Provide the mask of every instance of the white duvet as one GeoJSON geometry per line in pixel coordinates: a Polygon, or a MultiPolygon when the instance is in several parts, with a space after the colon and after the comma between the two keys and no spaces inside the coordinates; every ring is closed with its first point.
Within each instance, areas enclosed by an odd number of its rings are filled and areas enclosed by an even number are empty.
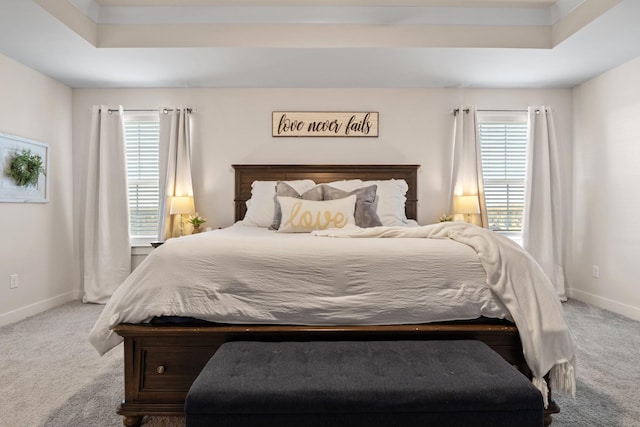
{"type": "MultiPolygon", "coordinates": [[[[344,239],[323,238],[307,234],[286,234],[237,223],[229,228],[170,240],[152,252],[120,286],[105,307],[90,334],[90,341],[100,354],[105,353],[123,340],[111,330],[118,323],[146,323],[156,316],[189,316],[210,321],[228,323],[329,325],[404,324],[476,318],[480,316],[513,319],[519,328],[527,360],[537,379],[555,365],[571,372],[557,377],[572,377],[572,344],[558,298],[544,274],[537,276],[538,269],[517,246],[486,230],[460,223],[418,227],[378,227],[371,229],[353,229],[364,237],[405,237],[389,239],[354,238],[344,239]],[[448,235],[466,231],[473,240],[474,232],[493,243],[477,248],[448,235]],[[518,286],[534,287],[525,291],[535,299],[519,299],[511,289],[518,286]],[[561,343],[561,354],[536,345],[553,346],[561,343]],[[531,277],[521,278],[523,267],[531,277]],[[503,286],[495,286],[496,278],[502,279],[503,286]],[[536,313],[532,322],[524,322],[531,317],[531,312],[536,313]],[[495,268],[486,266],[489,258],[495,268]]],[[[544,381],[535,384],[543,391],[544,381]]]]}
{"type": "Polygon", "coordinates": [[[315,237],[307,233],[279,233],[267,229],[237,224],[228,228],[169,240],[153,251],[120,286],[107,304],[90,334],[90,341],[102,355],[123,340],[110,329],[118,323],[146,323],[155,316],[189,316],[210,321],[228,323],[330,325],[402,324],[477,318],[483,316],[498,318],[510,317],[508,312],[486,284],[486,274],[475,252],[467,246],[448,240],[418,239],[329,239],[315,237]]]}

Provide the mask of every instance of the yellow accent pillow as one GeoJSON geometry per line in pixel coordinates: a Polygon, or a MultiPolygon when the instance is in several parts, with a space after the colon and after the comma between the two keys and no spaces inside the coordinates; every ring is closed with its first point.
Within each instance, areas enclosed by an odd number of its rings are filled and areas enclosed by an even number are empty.
{"type": "Polygon", "coordinates": [[[282,220],[278,232],[310,232],[314,230],[333,228],[342,228],[350,226],[355,226],[355,220],[354,216],[356,197],[354,194],[345,198],[326,201],[314,201],[288,197],[278,196],[277,198],[282,210],[282,220]]]}

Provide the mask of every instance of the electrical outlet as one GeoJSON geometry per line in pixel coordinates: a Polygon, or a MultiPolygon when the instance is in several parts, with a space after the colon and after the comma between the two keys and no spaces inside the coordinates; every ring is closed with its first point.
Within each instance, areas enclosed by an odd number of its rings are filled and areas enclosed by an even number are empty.
{"type": "Polygon", "coordinates": [[[18,288],[19,284],[19,278],[18,274],[11,274],[10,277],[10,289],[18,288]]]}
{"type": "Polygon", "coordinates": [[[592,268],[592,275],[594,278],[598,278],[600,277],[600,273],[599,266],[597,265],[593,265],[592,268]]]}

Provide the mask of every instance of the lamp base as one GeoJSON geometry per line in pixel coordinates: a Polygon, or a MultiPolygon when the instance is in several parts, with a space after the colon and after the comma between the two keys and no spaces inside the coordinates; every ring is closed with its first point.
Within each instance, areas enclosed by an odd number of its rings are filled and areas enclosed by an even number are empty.
{"type": "Polygon", "coordinates": [[[179,222],[180,220],[179,229],[179,237],[183,237],[184,233],[184,227],[183,218],[182,214],[179,214],[179,222]]]}

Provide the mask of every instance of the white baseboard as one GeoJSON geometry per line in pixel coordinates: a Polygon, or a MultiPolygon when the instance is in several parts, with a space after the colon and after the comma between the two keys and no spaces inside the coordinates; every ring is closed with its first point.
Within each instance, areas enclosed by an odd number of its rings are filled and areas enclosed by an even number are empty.
{"type": "Polygon", "coordinates": [[[2,326],[19,321],[31,316],[35,315],[73,300],[78,300],[81,298],[82,294],[80,290],[75,290],[44,300],[20,308],[9,312],[0,314],[0,326],[2,326]]]}
{"type": "Polygon", "coordinates": [[[640,321],[640,308],[629,305],[613,300],[576,289],[568,288],[567,293],[568,297],[614,312],[634,320],[640,321]]]}

